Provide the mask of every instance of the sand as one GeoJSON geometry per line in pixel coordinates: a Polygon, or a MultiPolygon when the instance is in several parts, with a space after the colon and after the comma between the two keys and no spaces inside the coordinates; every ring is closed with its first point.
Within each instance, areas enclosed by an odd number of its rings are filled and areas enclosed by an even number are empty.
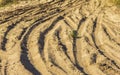
{"type": "Polygon", "coordinates": [[[1,10],[0,15],[0,75],[120,75],[120,9],[113,5],[106,5],[106,0],[52,0],[41,3],[43,2],[38,3],[38,2],[32,4],[28,2],[28,4],[18,8],[17,6],[15,7],[7,7],[5,8],[9,10],[1,10]]]}

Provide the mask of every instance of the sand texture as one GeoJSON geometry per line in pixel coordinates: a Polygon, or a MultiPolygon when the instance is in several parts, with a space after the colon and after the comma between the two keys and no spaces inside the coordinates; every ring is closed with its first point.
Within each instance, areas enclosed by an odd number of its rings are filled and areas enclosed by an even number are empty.
{"type": "Polygon", "coordinates": [[[31,5],[18,8],[14,10],[12,10],[12,6],[9,11],[0,12],[0,75],[120,75],[120,9],[113,5],[112,6],[108,5],[106,5],[106,0],[50,0],[48,1],[43,3],[39,3],[31,5]]]}

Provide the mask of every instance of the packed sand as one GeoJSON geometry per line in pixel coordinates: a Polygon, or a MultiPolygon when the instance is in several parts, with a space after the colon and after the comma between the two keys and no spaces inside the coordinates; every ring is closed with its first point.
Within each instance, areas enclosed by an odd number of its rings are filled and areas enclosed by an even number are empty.
{"type": "Polygon", "coordinates": [[[7,11],[5,10],[1,10],[0,15],[0,75],[120,75],[120,9],[117,7],[106,2],[108,0],[51,0],[47,1],[43,0],[43,4],[42,2],[36,2],[36,4],[29,4],[29,2],[24,6],[18,8],[10,7],[6,7],[7,11]]]}

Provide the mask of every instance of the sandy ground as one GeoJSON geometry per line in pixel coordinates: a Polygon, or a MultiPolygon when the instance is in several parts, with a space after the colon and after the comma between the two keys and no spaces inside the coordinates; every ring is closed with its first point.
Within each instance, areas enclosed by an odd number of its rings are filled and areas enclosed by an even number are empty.
{"type": "Polygon", "coordinates": [[[3,11],[2,9],[4,8],[1,8],[0,13],[0,75],[120,75],[120,10],[115,6],[108,4],[106,7],[106,0],[54,0],[48,1],[42,0],[45,2],[43,3],[39,1],[31,4],[31,3],[28,2],[28,4],[22,6],[22,4],[11,7],[6,7],[3,11]]]}

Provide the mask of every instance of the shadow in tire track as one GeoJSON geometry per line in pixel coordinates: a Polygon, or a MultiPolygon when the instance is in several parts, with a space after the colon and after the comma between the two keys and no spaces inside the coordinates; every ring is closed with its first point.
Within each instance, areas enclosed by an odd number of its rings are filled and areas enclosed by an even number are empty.
{"type": "MultiPolygon", "coordinates": [[[[24,14],[28,11],[34,9],[36,7],[27,7],[24,9],[18,9],[13,12],[13,11],[5,13],[6,14],[11,15],[7,17],[2,21],[0,21],[0,24],[7,22],[11,20],[16,16],[19,16],[24,14]]],[[[2,18],[1,14],[0,12],[0,15],[2,18]]]]}
{"type": "Polygon", "coordinates": [[[67,53],[67,50],[66,45],[64,45],[61,41],[60,34],[59,36],[59,31],[57,31],[56,34],[57,37],[59,42],[58,45],[59,43],[60,47],[61,45],[64,52],[67,57],[71,62],[72,63],[74,64],[67,53]]]}
{"type": "MultiPolygon", "coordinates": [[[[33,75],[41,75],[41,73],[30,63],[30,59],[29,61],[27,50],[28,52],[27,46],[27,42],[29,35],[35,27],[37,27],[39,24],[44,22],[50,19],[51,17],[50,18],[43,20],[42,19],[42,18],[38,20],[34,23],[33,24],[32,26],[26,34],[25,36],[19,36],[21,37],[19,38],[23,37],[21,44],[21,48],[22,50],[21,54],[20,59],[21,62],[28,71],[32,72],[33,75]]],[[[25,32],[23,34],[26,32],[22,31],[25,32]]],[[[20,40],[21,40],[22,39],[20,39],[20,40]]]]}
{"type": "MultiPolygon", "coordinates": [[[[77,37],[73,37],[73,51],[75,59],[75,64],[76,68],[82,72],[83,73],[85,74],[83,75],[88,75],[84,70],[84,68],[79,65],[78,62],[76,54],[77,51],[76,46],[76,41],[77,37]]],[[[79,24],[76,31],[76,34],[78,34],[78,31],[83,22],[87,21],[86,20],[86,17],[82,18],[79,22],[79,24]]]]}
{"type": "MultiPolygon", "coordinates": [[[[49,16],[44,16],[46,17],[43,17],[33,23],[32,28],[31,26],[28,32],[27,32],[25,36],[20,36],[24,38],[19,40],[22,40],[21,45],[22,52],[21,53],[20,60],[21,62],[28,71],[29,71],[34,75],[41,75],[41,73],[34,67],[32,63],[30,63],[30,59],[29,61],[27,50],[28,52],[27,46],[27,42],[29,35],[32,31],[32,30],[38,26],[39,24],[44,22],[52,18],[53,17],[50,17],[46,19],[43,19],[49,16]]],[[[23,34],[24,34],[24,33],[23,32],[23,34]]]]}
{"type": "Polygon", "coordinates": [[[41,73],[35,68],[34,67],[30,62],[29,58],[28,60],[28,55],[27,50],[28,52],[27,45],[27,38],[25,37],[22,42],[21,45],[22,52],[21,53],[20,60],[21,62],[27,70],[28,70],[34,75],[41,75],[41,73]]]}
{"type": "MultiPolygon", "coordinates": [[[[97,45],[95,41],[96,37],[95,39],[94,33],[96,28],[97,23],[96,25],[97,21],[97,17],[94,22],[92,36],[91,34],[92,38],[92,39],[96,48],[97,50],[98,48],[98,52],[102,55],[108,59],[106,60],[110,60],[113,65],[115,65],[119,70],[120,68],[116,63],[114,60],[112,60],[104,54],[105,53],[101,51],[101,50],[97,45]]],[[[109,40],[110,38],[110,37],[105,28],[103,28],[104,31],[107,36],[108,34],[109,40]]]]}
{"type": "Polygon", "coordinates": [[[3,51],[7,51],[6,50],[5,46],[7,42],[7,38],[6,37],[9,32],[16,26],[18,26],[16,25],[22,21],[22,19],[20,19],[20,20],[15,23],[14,23],[11,25],[7,27],[7,30],[4,34],[3,41],[1,43],[1,47],[3,51]]]}
{"type": "Polygon", "coordinates": [[[55,25],[56,25],[56,23],[65,18],[61,16],[58,17],[58,18],[53,21],[49,28],[48,27],[45,31],[41,32],[39,38],[40,38],[38,42],[39,46],[40,53],[42,54],[44,46],[45,35],[51,30],[52,30],[55,25]]]}

